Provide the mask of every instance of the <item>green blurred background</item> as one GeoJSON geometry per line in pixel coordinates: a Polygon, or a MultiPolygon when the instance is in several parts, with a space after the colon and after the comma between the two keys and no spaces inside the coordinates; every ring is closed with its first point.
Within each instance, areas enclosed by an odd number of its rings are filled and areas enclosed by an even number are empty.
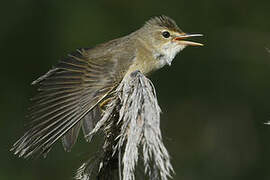
{"type": "Polygon", "coordinates": [[[194,33],[202,33],[206,36],[195,40],[205,43],[205,47],[199,48],[187,48],[176,57],[171,67],[166,67],[153,74],[151,78],[156,88],[160,105],[163,111],[161,126],[165,143],[170,153],[175,171],[174,180],[225,180],[230,179],[237,180],[270,179],[270,127],[262,124],[270,120],[270,54],[266,49],[270,44],[270,0],[253,1],[225,0],[221,1],[211,0],[198,1],[184,0],[114,1],[84,1],[28,0],[20,1],[2,1],[0,15],[1,82],[0,161],[0,180],[45,180],[72,179],[75,169],[79,167],[81,163],[94,153],[101,144],[97,139],[91,144],[87,144],[81,137],[71,153],[65,153],[60,143],[56,144],[46,159],[26,160],[15,157],[9,152],[9,148],[25,131],[25,125],[28,121],[24,118],[29,104],[29,98],[35,94],[35,88],[29,86],[31,82],[44,73],[62,57],[79,47],[91,47],[97,44],[129,33],[137,29],[152,16],[164,14],[173,18],[184,31],[194,33]]]}

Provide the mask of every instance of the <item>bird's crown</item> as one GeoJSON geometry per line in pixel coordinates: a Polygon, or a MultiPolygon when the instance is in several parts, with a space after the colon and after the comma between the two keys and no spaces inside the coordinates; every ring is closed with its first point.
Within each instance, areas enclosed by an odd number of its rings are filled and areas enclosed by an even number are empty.
{"type": "Polygon", "coordinates": [[[147,21],[145,25],[148,26],[158,26],[163,28],[167,28],[167,29],[172,31],[181,33],[183,32],[177,25],[174,20],[164,15],[160,15],[162,16],[158,16],[154,17],[147,21]]]}

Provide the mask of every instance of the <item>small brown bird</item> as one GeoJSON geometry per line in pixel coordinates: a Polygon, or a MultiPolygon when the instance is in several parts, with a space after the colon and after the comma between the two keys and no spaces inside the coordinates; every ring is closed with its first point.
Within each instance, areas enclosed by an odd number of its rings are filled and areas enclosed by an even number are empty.
{"type": "Polygon", "coordinates": [[[142,27],[136,31],[126,36],[98,45],[93,48],[86,48],[78,49],[77,52],[69,54],[67,58],[62,60],[52,69],[31,84],[38,85],[38,89],[39,93],[32,99],[33,105],[30,109],[29,117],[32,121],[30,128],[13,146],[12,150],[17,154],[26,158],[32,155],[46,155],[57,140],[61,138],[65,150],[69,152],[75,143],[82,126],[82,129],[87,141],[91,140],[88,135],[95,126],[101,116],[101,109],[108,99],[112,91],[116,88],[123,78],[132,72],[139,69],[144,75],[161,68],[166,64],[170,65],[175,55],[187,46],[202,46],[202,44],[184,40],[191,37],[202,36],[201,34],[187,34],[180,30],[174,21],[168,17],[164,16],[152,18],[142,27]]]}

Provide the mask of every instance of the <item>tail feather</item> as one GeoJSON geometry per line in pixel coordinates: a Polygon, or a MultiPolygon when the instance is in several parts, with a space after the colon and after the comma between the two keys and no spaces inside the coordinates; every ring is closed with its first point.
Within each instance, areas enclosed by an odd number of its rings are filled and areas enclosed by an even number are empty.
{"type": "Polygon", "coordinates": [[[100,120],[101,116],[101,110],[99,106],[97,106],[93,108],[92,111],[91,111],[85,116],[83,120],[82,127],[84,135],[85,138],[87,142],[90,142],[92,138],[92,136],[89,136],[90,133],[94,128],[97,122],[100,120]]]}
{"type": "Polygon", "coordinates": [[[77,124],[66,133],[62,138],[62,144],[64,148],[65,151],[70,152],[72,148],[76,142],[81,128],[82,123],[81,121],[77,124]]]}

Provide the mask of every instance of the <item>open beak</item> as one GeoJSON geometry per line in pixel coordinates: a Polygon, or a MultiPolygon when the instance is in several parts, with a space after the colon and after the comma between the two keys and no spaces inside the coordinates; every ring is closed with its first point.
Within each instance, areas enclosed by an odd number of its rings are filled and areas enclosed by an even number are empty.
{"type": "Polygon", "coordinates": [[[190,41],[186,41],[185,39],[193,37],[199,37],[204,35],[201,34],[183,34],[179,35],[172,40],[179,42],[177,43],[179,43],[183,45],[190,46],[203,46],[203,44],[195,42],[190,41]]]}

